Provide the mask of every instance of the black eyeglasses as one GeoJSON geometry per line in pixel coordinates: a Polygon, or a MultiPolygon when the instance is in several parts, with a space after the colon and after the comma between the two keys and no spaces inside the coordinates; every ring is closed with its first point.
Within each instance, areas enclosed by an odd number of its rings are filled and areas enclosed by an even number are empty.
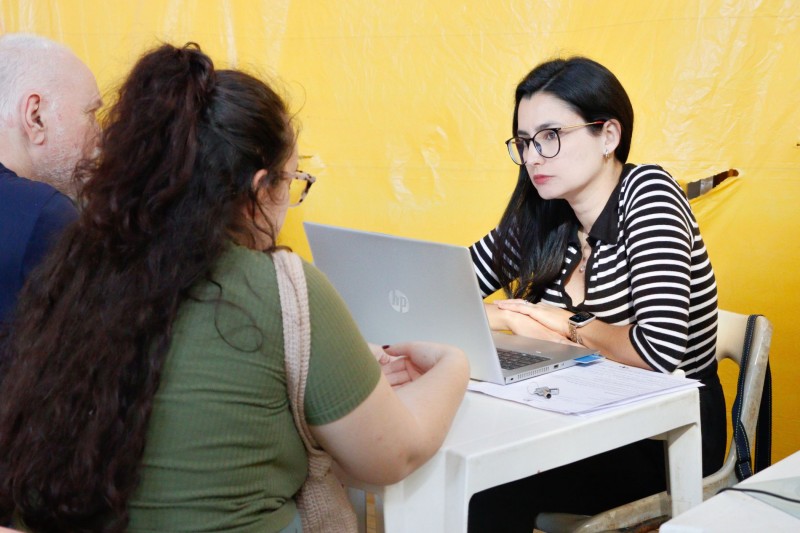
{"type": "Polygon", "coordinates": [[[292,178],[289,187],[289,202],[288,207],[294,207],[300,205],[306,197],[311,187],[316,181],[315,177],[307,173],[299,170],[293,173],[286,173],[292,178]]]}
{"type": "Polygon", "coordinates": [[[527,152],[531,144],[542,157],[547,158],[554,158],[560,151],[561,146],[560,137],[560,132],[567,130],[571,130],[587,126],[603,124],[606,121],[595,121],[589,123],[567,126],[552,128],[545,128],[535,133],[531,138],[513,137],[505,141],[512,161],[518,165],[524,165],[527,161],[527,152]]]}

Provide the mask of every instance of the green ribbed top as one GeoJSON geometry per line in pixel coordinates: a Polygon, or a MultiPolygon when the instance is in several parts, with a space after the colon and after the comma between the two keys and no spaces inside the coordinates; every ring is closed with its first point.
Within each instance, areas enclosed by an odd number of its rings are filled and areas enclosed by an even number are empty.
{"type": "MultiPolygon", "coordinates": [[[[306,476],[306,454],[290,413],[286,389],[281,312],[275,269],[270,256],[233,245],[220,261],[214,276],[217,286],[206,282],[194,290],[194,299],[184,304],[175,323],[174,336],[154,403],[141,470],[141,486],[129,503],[131,532],[202,531],[247,533],[279,531],[292,520],[297,510],[292,498],[306,476]]],[[[337,420],[352,411],[374,390],[381,371],[339,296],[321,272],[305,262],[304,267],[308,285],[312,339],[305,409],[309,425],[320,425],[337,420]]]]}

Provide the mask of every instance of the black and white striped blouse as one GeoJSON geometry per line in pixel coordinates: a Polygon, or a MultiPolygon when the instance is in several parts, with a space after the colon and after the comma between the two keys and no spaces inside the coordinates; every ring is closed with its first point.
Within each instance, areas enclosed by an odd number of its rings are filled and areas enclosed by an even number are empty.
{"type": "MultiPolygon", "coordinates": [[[[565,280],[581,259],[577,235],[569,245],[559,277],[547,287],[541,301],[563,308],[589,311],[605,322],[614,325],[634,324],[629,337],[637,352],[654,370],[669,373],[680,367],[688,376],[701,379],[716,373],[715,351],[717,320],[717,293],[714,273],[696,221],[686,198],[676,181],[658,165],[628,165],[624,167],[620,182],[588,235],[593,250],[586,267],[586,299],[576,307],[564,289],[565,280]]],[[[497,232],[492,231],[470,248],[481,289],[486,297],[501,287],[491,267],[497,232]]]]}

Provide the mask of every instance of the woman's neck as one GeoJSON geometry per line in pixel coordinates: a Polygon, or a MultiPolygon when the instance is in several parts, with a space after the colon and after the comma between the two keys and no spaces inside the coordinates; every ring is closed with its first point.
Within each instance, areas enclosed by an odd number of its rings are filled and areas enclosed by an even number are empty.
{"type": "Polygon", "coordinates": [[[575,198],[568,200],[584,232],[588,234],[595,222],[606,205],[610,197],[620,180],[623,168],[623,164],[613,158],[605,165],[601,171],[575,198]]]}

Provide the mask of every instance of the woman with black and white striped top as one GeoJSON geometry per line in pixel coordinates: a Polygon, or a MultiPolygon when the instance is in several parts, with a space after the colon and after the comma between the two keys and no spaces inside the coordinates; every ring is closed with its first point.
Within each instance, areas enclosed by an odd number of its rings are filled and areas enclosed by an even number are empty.
{"type": "MultiPolygon", "coordinates": [[[[519,180],[497,228],[470,247],[481,290],[487,296],[502,288],[509,298],[485,304],[492,328],[545,339],[583,344],[618,362],[668,374],[678,369],[703,382],[700,392],[704,476],[721,467],[726,447],[725,404],[716,364],[717,295],[714,274],[699,229],[687,199],[674,179],[660,166],[627,164],[633,128],[633,109],[624,88],[609,70],[588,58],[576,57],[566,60],[554,60],[539,65],[521,81],[516,90],[513,137],[506,142],[512,159],[519,167],[519,180]]],[[[537,511],[552,511],[593,514],[663,490],[666,486],[662,442],[646,440],[571,465],[476,494],[470,505],[470,531],[531,531],[537,511]]]]}

